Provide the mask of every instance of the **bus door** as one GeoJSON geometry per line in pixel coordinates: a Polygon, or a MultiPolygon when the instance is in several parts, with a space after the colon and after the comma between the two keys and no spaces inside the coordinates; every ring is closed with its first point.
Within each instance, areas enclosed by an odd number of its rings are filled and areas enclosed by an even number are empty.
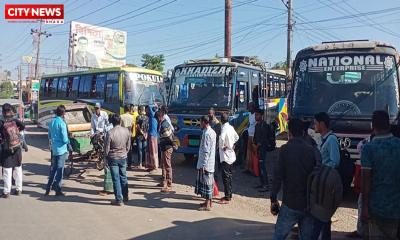
{"type": "Polygon", "coordinates": [[[106,79],[105,89],[104,108],[114,113],[120,113],[120,109],[122,98],[122,94],[120,94],[119,79],[119,74],[120,73],[117,72],[113,73],[108,73],[106,79]]]}
{"type": "Polygon", "coordinates": [[[232,123],[238,133],[241,134],[247,126],[248,110],[247,111],[249,100],[249,72],[242,69],[238,69],[240,70],[236,73],[236,88],[234,92],[235,93],[234,104],[234,115],[232,123]]]}

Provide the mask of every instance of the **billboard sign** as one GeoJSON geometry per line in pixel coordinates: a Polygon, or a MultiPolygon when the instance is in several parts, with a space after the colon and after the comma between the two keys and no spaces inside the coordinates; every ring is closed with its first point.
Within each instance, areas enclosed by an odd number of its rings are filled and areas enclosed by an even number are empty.
{"type": "Polygon", "coordinates": [[[70,66],[80,67],[97,68],[116,67],[126,65],[126,52],[127,34],[125,31],[121,31],[72,21],[70,31],[70,38],[73,42],[70,47],[69,62],[70,66]]]}

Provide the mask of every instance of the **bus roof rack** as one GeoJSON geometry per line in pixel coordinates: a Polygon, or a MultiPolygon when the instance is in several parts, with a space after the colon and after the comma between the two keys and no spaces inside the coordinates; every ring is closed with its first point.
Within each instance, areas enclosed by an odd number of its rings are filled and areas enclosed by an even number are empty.
{"type": "Polygon", "coordinates": [[[189,60],[185,61],[186,65],[188,63],[224,63],[229,62],[227,58],[223,58],[215,57],[216,58],[208,59],[203,59],[193,60],[189,60]]]}
{"type": "Polygon", "coordinates": [[[350,42],[362,42],[371,41],[367,39],[361,39],[359,40],[346,40],[330,41],[326,41],[322,42],[322,44],[335,43],[350,42]]]}
{"type": "MultiPolygon", "coordinates": [[[[231,60],[231,62],[249,65],[254,66],[258,66],[262,64],[258,58],[254,56],[232,56],[230,60],[231,60]]],[[[229,61],[229,59],[228,58],[216,57],[215,58],[207,59],[189,60],[185,61],[185,64],[196,63],[205,63],[203,64],[210,63],[228,63],[229,61]]]]}
{"type": "Polygon", "coordinates": [[[356,40],[354,41],[351,40],[347,41],[342,41],[328,42],[324,42],[321,44],[312,47],[313,50],[316,51],[332,50],[339,49],[371,49],[376,47],[381,44],[380,43],[375,41],[361,40],[356,40]]]}
{"type": "Polygon", "coordinates": [[[243,64],[250,65],[254,66],[259,65],[261,64],[260,60],[255,56],[232,56],[231,59],[232,62],[240,63],[243,64]]]}

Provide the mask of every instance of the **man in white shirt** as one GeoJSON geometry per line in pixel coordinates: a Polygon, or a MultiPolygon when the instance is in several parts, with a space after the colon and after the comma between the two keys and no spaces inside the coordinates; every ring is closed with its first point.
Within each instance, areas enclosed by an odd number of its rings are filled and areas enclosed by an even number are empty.
{"type": "Polygon", "coordinates": [[[101,110],[101,105],[100,103],[96,103],[95,106],[95,110],[91,120],[91,133],[92,135],[96,133],[104,133],[108,131],[111,128],[110,125],[108,118],[108,116],[106,112],[101,110]]]}
{"type": "Polygon", "coordinates": [[[232,197],[232,168],[233,164],[236,160],[236,157],[234,149],[234,144],[240,139],[234,128],[229,124],[228,119],[228,113],[223,113],[221,117],[222,126],[221,129],[221,134],[219,138],[219,150],[220,160],[222,168],[222,176],[224,188],[225,197],[220,200],[219,204],[227,204],[231,201],[232,197]]]}
{"type": "MultiPolygon", "coordinates": [[[[91,121],[91,134],[92,136],[98,133],[102,133],[104,134],[113,127],[110,125],[107,113],[106,112],[101,110],[101,104],[96,102],[95,106],[95,110],[92,116],[91,121]]],[[[98,193],[103,196],[114,193],[111,173],[107,165],[104,169],[104,179],[103,190],[98,192],[98,193]]]]}

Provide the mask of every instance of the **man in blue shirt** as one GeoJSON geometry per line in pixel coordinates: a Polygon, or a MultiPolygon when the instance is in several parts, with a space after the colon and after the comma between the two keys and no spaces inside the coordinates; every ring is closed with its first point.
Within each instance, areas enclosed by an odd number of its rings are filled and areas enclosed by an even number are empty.
{"type": "Polygon", "coordinates": [[[372,125],[375,136],[372,141],[364,145],[362,149],[361,156],[362,175],[361,180],[362,206],[361,215],[363,222],[368,223],[369,232],[365,239],[400,239],[400,146],[400,139],[393,136],[390,132],[389,114],[384,111],[375,111],[373,114],[372,125]]]}
{"type": "Polygon", "coordinates": [[[158,169],[159,164],[158,153],[158,121],[155,116],[155,112],[156,113],[158,109],[156,105],[150,105],[148,108],[149,125],[149,129],[148,136],[149,134],[148,143],[149,159],[147,171],[151,172],[158,169]]]}
{"type": "Polygon", "coordinates": [[[335,168],[339,167],[340,163],[340,155],[338,141],[337,137],[335,136],[329,128],[330,124],[330,119],[327,113],[322,112],[315,115],[315,121],[314,119],[315,128],[315,132],[320,133],[322,142],[319,147],[320,153],[321,151],[321,156],[322,164],[329,167],[335,168]]]}
{"type": "MultiPolygon", "coordinates": [[[[319,149],[321,154],[321,161],[323,165],[334,168],[338,168],[340,164],[340,155],[338,141],[336,136],[332,132],[329,127],[330,127],[330,118],[328,114],[324,112],[320,112],[314,116],[314,122],[315,132],[320,134],[322,139],[319,149]]],[[[316,219],[315,218],[315,222],[314,231],[315,231],[314,236],[321,232],[321,239],[325,239],[330,240],[331,238],[331,221],[327,222],[322,222],[316,219]]]]}
{"type": "Polygon", "coordinates": [[[66,110],[65,106],[61,105],[57,107],[55,112],[56,116],[50,124],[49,126],[48,133],[52,154],[51,164],[51,168],[45,195],[49,195],[52,186],[54,185],[56,193],[56,196],[65,196],[61,189],[65,161],[68,156],[68,147],[69,141],[66,123],[63,118],[66,110]]]}

